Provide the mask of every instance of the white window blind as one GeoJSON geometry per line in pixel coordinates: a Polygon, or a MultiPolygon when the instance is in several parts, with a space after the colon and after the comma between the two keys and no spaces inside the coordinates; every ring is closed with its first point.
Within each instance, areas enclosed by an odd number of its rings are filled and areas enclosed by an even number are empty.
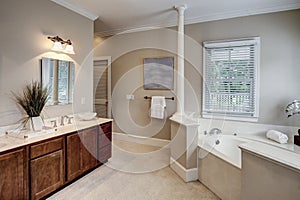
{"type": "Polygon", "coordinates": [[[235,118],[258,118],[258,79],[259,57],[259,49],[260,43],[259,38],[252,38],[250,39],[229,41],[227,42],[208,42],[204,43],[204,64],[203,103],[203,116],[213,115],[215,116],[219,115],[232,117],[235,118]]]}

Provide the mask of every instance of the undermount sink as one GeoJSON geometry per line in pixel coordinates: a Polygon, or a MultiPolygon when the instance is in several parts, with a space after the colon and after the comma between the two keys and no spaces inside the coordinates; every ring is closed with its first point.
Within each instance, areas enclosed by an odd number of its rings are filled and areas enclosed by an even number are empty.
{"type": "Polygon", "coordinates": [[[75,125],[75,123],[72,123],[70,124],[67,123],[61,126],[62,125],[60,125],[55,128],[57,131],[64,131],[69,130],[69,129],[74,127],[75,125]]]}
{"type": "Polygon", "coordinates": [[[0,143],[0,148],[7,146],[7,144],[5,143],[0,143]]]}
{"type": "Polygon", "coordinates": [[[7,135],[12,137],[24,139],[32,138],[41,136],[52,133],[58,130],[54,128],[47,127],[47,128],[40,131],[30,131],[26,130],[18,131],[10,131],[6,132],[8,133],[7,135]]]}

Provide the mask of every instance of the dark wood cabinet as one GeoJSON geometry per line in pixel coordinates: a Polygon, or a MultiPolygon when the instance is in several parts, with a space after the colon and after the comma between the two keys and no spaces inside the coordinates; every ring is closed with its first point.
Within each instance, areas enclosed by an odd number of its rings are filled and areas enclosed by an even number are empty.
{"type": "Polygon", "coordinates": [[[107,145],[107,146],[100,148],[99,149],[98,155],[98,159],[100,163],[104,163],[108,161],[109,157],[110,159],[112,155],[112,147],[111,145],[107,145]]]}
{"type": "Polygon", "coordinates": [[[70,133],[46,140],[26,145],[24,147],[0,153],[0,199],[6,200],[41,199],[73,180],[77,178],[105,162],[111,157],[112,139],[111,122],[110,122],[82,130],[78,132],[70,133]]]}
{"type": "Polygon", "coordinates": [[[32,199],[39,199],[44,196],[54,191],[64,184],[64,180],[63,159],[63,154],[62,150],[60,150],[55,152],[38,158],[31,161],[31,195],[32,199]]]}
{"type": "Polygon", "coordinates": [[[89,170],[97,165],[97,141],[98,129],[97,127],[93,127],[93,128],[85,130],[80,133],[81,135],[81,139],[82,143],[81,148],[82,146],[82,172],[88,171],[89,170]]]}
{"type": "Polygon", "coordinates": [[[24,186],[26,178],[25,179],[26,174],[23,172],[26,172],[26,163],[24,166],[24,160],[25,158],[24,153],[24,149],[19,149],[21,150],[16,150],[12,152],[0,155],[0,199],[9,199],[14,200],[27,199],[25,192],[25,188],[24,186]]]}
{"type": "Polygon", "coordinates": [[[70,181],[77,177],[83,173],[93,168],[97,165],[97,141],[98,129],[97,127],[93,127],[67,136],[67,180],[70,181]]]}
{"type": "Polygon", "coordinates": [[[67,180],[70,181],[74,179],[80,175],[81,173],[81,141],[79,135],[76,133],[72,134],[67,136],[67,180]]]}
{"type": "Polygon", "coordinates": [[[100,163],[105,163],[112,155],[112,147],[111,143],[112,139],[112,127],[111,122],[107,122],[109,123],[101,124],[100,127],[98,141],[98,159],[100,163]]]}
{"type": "Polygon", "coordinates": [[[65,178],[64,167],[64,141],[63,137],[56,139],[34,145],[30,147],[30,153],[31,157],[30,164],[30,179],[31,199],[39,199],[61,187],[64,183],[65,178]]]}

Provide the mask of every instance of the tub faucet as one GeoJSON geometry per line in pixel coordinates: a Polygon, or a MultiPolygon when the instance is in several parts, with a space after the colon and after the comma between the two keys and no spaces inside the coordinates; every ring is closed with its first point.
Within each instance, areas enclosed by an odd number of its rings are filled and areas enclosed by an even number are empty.
{"type": "Polygon", "coordinates": [[[210,130],[209,133],[211,135],[216,134],[220,134],[223,132],[218,128],[214,128],[210,130]]]}

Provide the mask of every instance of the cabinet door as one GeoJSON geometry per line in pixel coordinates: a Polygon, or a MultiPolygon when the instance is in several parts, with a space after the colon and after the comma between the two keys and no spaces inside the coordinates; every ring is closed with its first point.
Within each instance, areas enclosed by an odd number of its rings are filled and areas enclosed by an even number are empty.
{"type": "Polygon", "coordinates": [[[97,140],[98,128],[96,127],[93,128],[84,130],[79,134],[81,134],[82,144],[82,171],[84,172],[96,166],[97,164],[97,140]]]}
{"type": "Polygon", "coordinates": [[[98,146],[98,161],[99,159],[100,163],[104,163],[107,162],[108,159],[111,158],[112,154],[112,148],[111,144],[112,138],[112,124],[113,123],[110,122],[100,125],[100,130],[98,146]]]}
{"type": "Polygon", "coordinates": [[[30,170],[31,174],[31,198],[34,199],[39,199],[44,196],[55,190],[64,184],[64,170],[63,166],[64,162],[63,152],[64,151],[60,150],[53,153],[31,160],[31,166],[30,170]]]}
{"type": "Polygon", "coordinates": [[[98,157],[99,155],[98,161],[99,159],[100,163],[104,163],[108,161],[109,157],[110,159],[112,155],[112,146],[110,145],[106,145],[105,147],[99,148],[98,157]]]}
{"type": "Polygon", "coordinates": [[[67,179],[68,181],[72,180],[77,177],[81,174],[81,141],[79,136],[76,132],[76,134],[74,134],[67,136],[67,179]]]}
{"type": "Polygon", "coordinates": [[[23,169],[24,159],[24,153],[23,149],[9,153],[1,155],[0,156],[0,199],[11,199],[16,200],[25,198],[24,193],[24,173],[23,169]]]}

